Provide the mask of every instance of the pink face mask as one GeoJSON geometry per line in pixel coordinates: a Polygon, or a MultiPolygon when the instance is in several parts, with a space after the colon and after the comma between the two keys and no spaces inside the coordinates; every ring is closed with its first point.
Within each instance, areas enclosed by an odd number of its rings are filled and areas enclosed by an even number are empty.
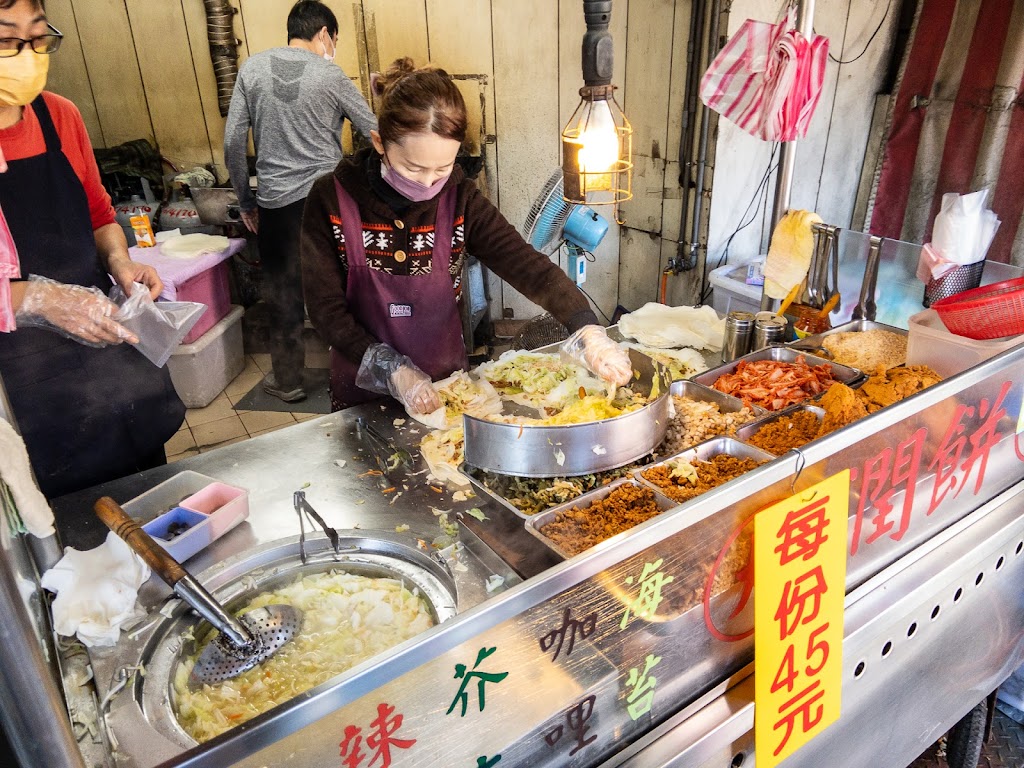
{"type": "Polygon", "coordinates": [[[422,202],[432,199],[438,195],[451,175],[449,174],[439,179],[429,186],[407,178],[398,173],[389,163],[382,162],[382,179],[397,192],[406,198],[414,202],[422,202]]]}

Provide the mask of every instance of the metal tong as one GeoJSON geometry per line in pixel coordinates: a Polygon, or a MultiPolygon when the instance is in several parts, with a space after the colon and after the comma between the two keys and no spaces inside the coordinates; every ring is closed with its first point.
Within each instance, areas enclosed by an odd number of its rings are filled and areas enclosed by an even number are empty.
{"type": "MultiPolygon", "coordinates": [[[[317,524],[322,528],[331,543],[336,555],[342,554],[339,536],[336,529],[328,525],[325,521],[306,499],[304,490],[298,490],[293,493],[293,505],[300,522],[300,558],[302,563],[306,564],[305,539],[305,526],[303,520],[304,515],[311,519],[310,526],[314,530],[317,524]]],[[[358,547],[349,547],[345,549],[346,553],[358,551],[358,547]]]]}
{"type": "Polygon", "coordinates": [[[402,466],[411,465],[412,459],[411,455],[407,450],[396,447],[392,441],[385,437],[366,421],[365,417],[356,417],[356,434],[361,439],[365,439],[381,473],[380,479],[384,488],[393,485],[387,473],[402,466]]]}
{"type": "MultiPolygon", "coordinates": [[[[838,292],[839,250],[839,239],[841,228],[825,224],[815,224],[812,229],[816,235],[814,251],[808,273],[808,282],[804,297],[805,302],[817,308],[822,308],[831,297],[838,292]]],[[[835,309],[840,308],[837,302],[835,309]]]]}
{"type": "Polygon", "coordinates": [[[876,236],[870,236],[868,253],[863,281],[858,302],[852,311],[851,320],[875,320],[877,309],[875,297],[876,293],[881,251],[884,239],[876,236]]]}

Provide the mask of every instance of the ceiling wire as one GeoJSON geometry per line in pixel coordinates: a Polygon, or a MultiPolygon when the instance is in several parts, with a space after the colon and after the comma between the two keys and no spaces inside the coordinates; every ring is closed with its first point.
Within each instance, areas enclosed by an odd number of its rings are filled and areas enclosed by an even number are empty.
{"type": "Polygon", "coordinates": [[[866,54],[872,43],[882,28],[889,15],[891,8],[892,0],[888,0],[885,12],[881,20],[867,42],[863,50],[856,56],[847,60],[836,59],[830,52],[827,57],[832,61],[838,64],[843,65],[854,63],[866,54]]]}

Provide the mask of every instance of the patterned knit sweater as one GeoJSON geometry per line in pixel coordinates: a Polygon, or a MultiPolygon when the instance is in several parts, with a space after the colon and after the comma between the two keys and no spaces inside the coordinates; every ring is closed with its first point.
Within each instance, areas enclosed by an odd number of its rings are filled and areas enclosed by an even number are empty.
{"type": "MultiPolygon", "coordinates": [[[[434,227],[437,199],[415,204],[401,197],[379,180],[379,163],[367,148],[315,182],[306,201],[301,234],[301,255],[305,301],[312,322],[326,343],[357,365],[368,347],[377,341],[348,309],[346,298],[347,260],[334,182],[336,177],[359,207],[362,220],[362,235],[368,266],[395,275],[423,275],[439,267],[433,263],[434,227]]],[[[457,165],[445,187],[457,186],[451,260],[446,266],[453,283],[453,300],[460,301],[462,264],[468,252],[474,255],[482,264],[562,322],[571,331],[598,321],[582,293],[557,265],[529,245],[457,165]]]]}

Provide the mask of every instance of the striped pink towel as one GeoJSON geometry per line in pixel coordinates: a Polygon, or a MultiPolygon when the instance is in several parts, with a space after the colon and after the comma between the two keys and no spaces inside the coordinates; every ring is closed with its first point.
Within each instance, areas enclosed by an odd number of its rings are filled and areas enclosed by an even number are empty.
{"type": "Polygon", "coordinates": [[[791,141],[805,136],[821,93],[828,50],[828,38],[816,34],[809,40],[794,28],[794,14],[791,8],[785,19],[777,24],[746,20],[713,61],[701,79],[700,94],[704,103],[753,136],[768,141],[791,141]]]}
{"type": "Polygon", "coordinates": [[[10,332],[16,328],[11,296],[10,280],[21,278],[20,265],[16,248],[5,218],[1,209],[0,212],[0,332],[10,332]]]}

